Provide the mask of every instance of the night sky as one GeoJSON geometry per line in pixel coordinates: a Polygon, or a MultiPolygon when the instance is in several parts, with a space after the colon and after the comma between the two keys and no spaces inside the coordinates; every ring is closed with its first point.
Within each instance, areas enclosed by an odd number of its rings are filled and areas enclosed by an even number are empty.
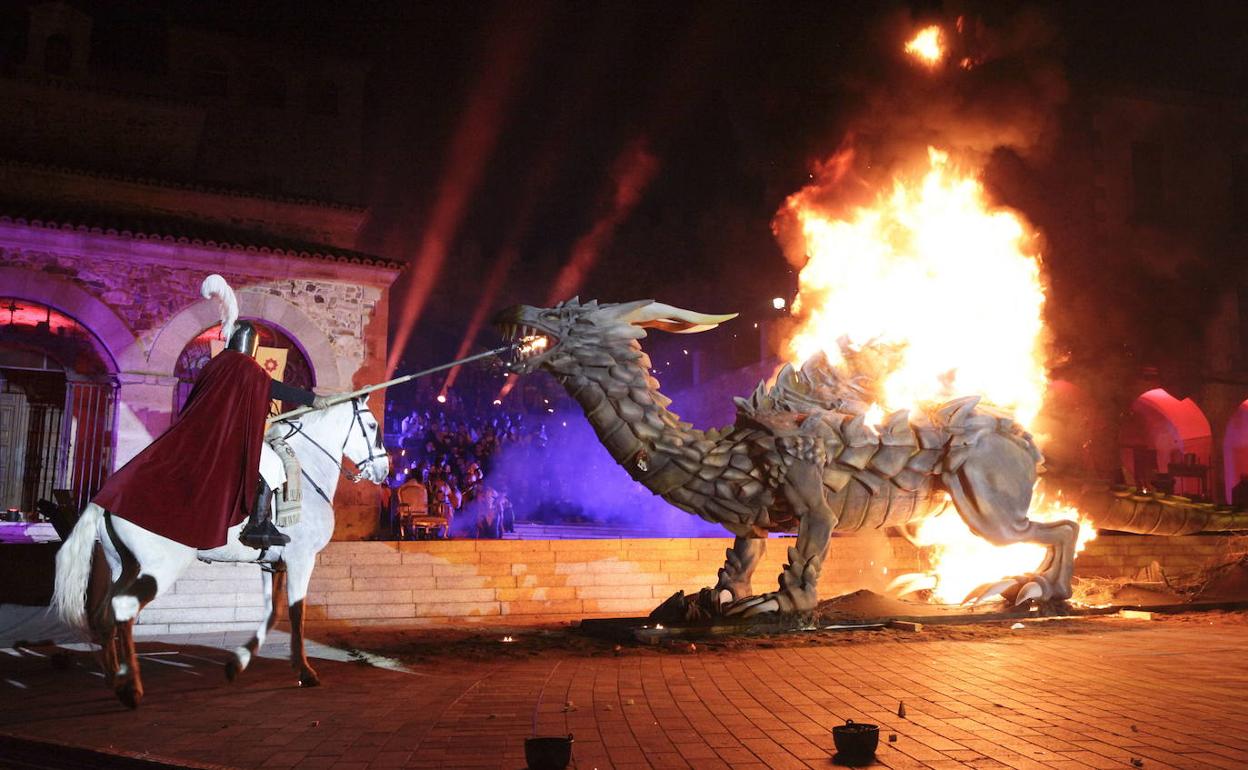
{"type": "MultiPolygon", "coordinates": [[[[1215,93],[1248,94],[1248,63],[1242,43],[1248,30],[1248,4],[1147,2],[1026,4],[1009,2],[631,3],[418,3],[390,0],[361,4],[333,2],[176,2],[159,3],[90,3],[98,39],[128,40],[156,17],[363,59],[370,64],[365,131],[365,197],[371,211],[362,246],[415,261],[434,230],[446,255],[417,328],[425,361],[455,348],[491,267],[504,251],[514,259],[495,307],[519,300],[539,305],[571,254],[598,227],[591,250],[598,255],[579,286],[580,296],[616,300],[652,297],[701,310],[762,312],[775,294],[791,294],[796,282],[769,227],[783,199],[806,183],[812,163],[833,153],[863,109],[862,82],[887,83],[890,52],[881,53],[881,31],[897,24],[969,15],[1001,28],[1023,13],[1042,17],[1057,32],[1045,47],[1075,90],[1088,83],[1129,82],[1215,93]]],[[[409,275],[395,287],[396,305],[411,289],[409,275]]],[[[1014,202],[1027,213],[1024,193],[1014,202]]]]}

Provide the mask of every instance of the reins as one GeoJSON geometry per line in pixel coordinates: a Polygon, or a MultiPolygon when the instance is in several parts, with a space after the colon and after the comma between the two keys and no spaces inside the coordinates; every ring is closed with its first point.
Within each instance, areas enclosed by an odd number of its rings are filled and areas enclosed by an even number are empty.
{"type": "MultiPolygon", "coordinates": [[[[374,459],[385,455],[373,452],[376,447],[374,442],[368,441],[367,431],[363,422],[362,414],[366,411],[358,397],[352,400],[353,409],[352,422],[345,435],[341,449],[336,457],[305,431],[300,420],[294,419],[285,421],[288,429],[282,440],[288,440],[297,435],[302,437],[315,447],[333,463],[343,477],[357,484],[363,477],[364,473],[353,473],[347,470],[341,460],[354,429],[358,425],[362,436],[368,445],[368,457],[360,465],[369,466],[374,459]]],[[[301,474],[324,500],[332,505],[332,501],[326,492],[311,477],[301,465],[301,474]]]]}

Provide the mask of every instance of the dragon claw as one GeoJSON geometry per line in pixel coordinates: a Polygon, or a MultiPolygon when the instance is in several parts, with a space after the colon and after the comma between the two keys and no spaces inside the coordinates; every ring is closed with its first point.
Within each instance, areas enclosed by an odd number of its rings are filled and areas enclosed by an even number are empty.
{"type": "Polygon", "coordinates": [[[779,612],[782,604],[774,594],[762,594],[743,598],[724,606],[723,612],[724,616],[747,618],[769,612],[779,612]]]}
{"type": "Polygon", "coordinates": [[[992,583],[987,583],[983,584],[969,592],[962,602],[963,605],[975,605],[979,603],[985,602],[1001,595],[1010,588],[1018,584],[1015,579],[1007,579],[992,583]]]}
{"type": "Polygon", "coordinates": [[[1046,590],[1039,582],[1032,580],[1023,585],[1019,591],[1014,603],[1016,607],[1032,599],[1042,599],[1046,597],[1046,590]]]}
{"type": "Polygon", "coordinates": [[[908,573],[895,577],[887,587],[885,591],[899,597],[920,591],[935,588],[937,583],[935,576],[925,573],[908,573]]]}
{"type": "Polygon", "coordinates": [[[741,613],[741,617],[747,618],[766,613],[779,611],[780,607],[779,603],[776,599],[772,598],[766,600],[747,609],[741,613]]]}

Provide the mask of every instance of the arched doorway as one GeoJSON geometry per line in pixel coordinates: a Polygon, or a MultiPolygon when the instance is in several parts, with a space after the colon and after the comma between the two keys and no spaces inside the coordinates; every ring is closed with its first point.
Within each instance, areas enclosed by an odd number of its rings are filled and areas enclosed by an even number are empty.
{"type": "Polygon", "coordinates": [[[0,296],[0,506],[31,512],[39,499],[55,499],[54,491],[65,490],[79,508],[96,492],[111,469],[115,427],[116,383],[111,375],[112,361],[101,342],[75,319],[39,302],[0,296]]]}
{"type": "Polygon", "coordinates": [[[1201,498],[1209,498],[1212,494],[1210,463],[1212,451],[1212,433],[1208,420],[1198,406],[1190,399],[1178,400],[1161,388],[1145,392],[1132,403],[1130,415],[1120,434],[1120,446],[1123,476],[1126,482],[1134,486],[1201,498]]]}
{"type": "MultiPolygon", "coordinates": [[[[315,385],[315,374],[304,352],[297,342],[276,326],[254,319],[246,319],[258,329],[261,348],[271,348],[285,351],[284,367],[279,372],[279,379],[290,385],[309,390],[315,385]]],[[[185,345],[176,362],[174,373],[178,381],[175,393],[174,414],[179,413],[188,396],[199,372],[212,357],[214,341],[219,347],[220,323],[204,330],[185,345]]],[[[283,365],[275,362],[268,365],[275,368],[283,365]]],[[[293,404],[282,408],[294,408],[293,404]]]]}
{"type": "Polygon", "coordinates": [[[1248,507],[1248,401],[1243,401],[1228,422],[1223,447],[1224,476],[1226,500],[1237,507],[1248,507]]]}

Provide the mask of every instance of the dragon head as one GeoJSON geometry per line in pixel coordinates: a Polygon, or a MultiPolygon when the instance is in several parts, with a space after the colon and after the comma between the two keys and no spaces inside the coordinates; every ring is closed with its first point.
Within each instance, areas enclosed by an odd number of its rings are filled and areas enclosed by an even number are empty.
{"type": "Polygon", "coordinates": [[[581,302],[574,298],[549,309],[517,304],[498,313],[493,322],[505,339],[518,343],[507,365],[514,373],[527,374],[542,368],[556,374],[572,374],[583,364],[600,358],[603,350],[634,345],[634,341],[646,336],[645,328],[653,328],[676,333],[695,333],[715,328],[718,324],[734,318],[737,314],[713,315],[698,313],[649,300],[620,303],[581,302]]]}

